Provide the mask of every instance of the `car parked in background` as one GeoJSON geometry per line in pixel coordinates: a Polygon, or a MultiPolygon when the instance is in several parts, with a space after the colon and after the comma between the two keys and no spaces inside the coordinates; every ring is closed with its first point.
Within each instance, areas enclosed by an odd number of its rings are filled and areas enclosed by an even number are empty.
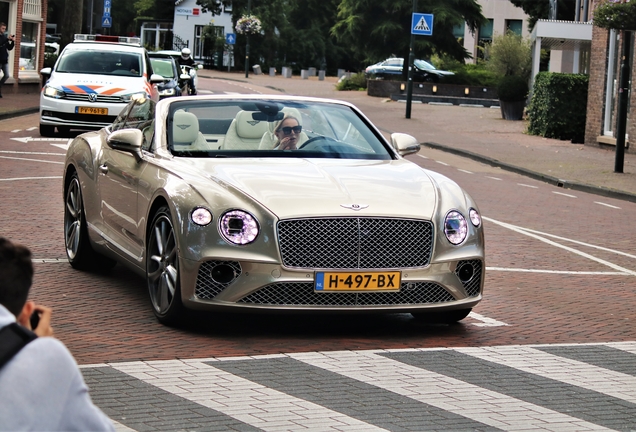
{"type": "Polygon", "coordinates": [[[111,126],[77,136],[70,144],[66,154],[63,183],[65,248],[70,264],[77,269],[108,268],[118,261],[145,278],[152,308],[159,322],[171,325],[188,315],[188,309],[275,312],[408,313],[427,321],[450,323],[463,319],[481,301],[485,275],[484,232],[477,204],[458,184],[443,175],[421,167],[403,157],[418,152],[421,144],[411,136],[397,132],[386,138],[354,105],[343,101],[292,96],[256,95],[177,96],[158,101],[134,99],[111,126]],[[278,150],[279,138],[297,136],[298,149],[278,150]],[[297,126],[281,126],[292,118],[297,126]]]}
{"type": "Polygon", "coordinates": [[[183,74],[171,55],[159,54],[152,52],[148,53],[153,70],[154,73],[160,75],[164,78],[164,82],[158,84],[159,98],[162,99],[167,97],[180,96],[183,94],[182,90],[186,83],[190,78],[190,75],[183,74]]]}
{"type": "MultiPolygon", "coordinates": [[[[400,79],[402,75],[404,58],[393,57],[367,67],[365,70],[365,76],[369,79],[400,79]]],[[[413,81],[420,82],[440,82],[447,76],[455,74],[453,72],[440,70],[427,61],[417,59],[414,60],[413,81]]]]}
{"type": "Polygon", "coordinates": [[[198,69],[202,69],[204,65],[195,63],[195,66],[180,66],[179,59],[181,56],[181,52],[174,50],[162,50],[154,53],[157,54],[170,55],[175,61],[178,67],[180,67],[182,73],[191,75],[195,90],[198,88],[198,77],[197,73],[198,69]]]}
{"type": "Polygon", "coordinates": [[[111,124],[132,98],[139,97],[159,99],[157,84],[163,82],[163,77],[152,73],[152,68],[145,48],[141,46],[139,38],[113,36],[76,34],[73,43],[68,44],[61,53],[53,68],[43,68],[40,72],[46,81],[40,95],[40,136],[53,136],[56,127],[60,133],[72,129],[98,129],[111,124]]]}

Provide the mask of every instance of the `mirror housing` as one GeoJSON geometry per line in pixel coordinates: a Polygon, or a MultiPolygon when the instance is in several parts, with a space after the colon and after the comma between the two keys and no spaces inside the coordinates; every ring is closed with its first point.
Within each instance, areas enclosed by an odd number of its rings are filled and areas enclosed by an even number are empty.
{"type": "Polygon", "coordinates": [[[131,153],[135,155],[139,158],[141,157],[141,148],[143,140],[143,135],[141,130],[137,129],[123,129],[112,132],[107,138],[107,145],[113,149],[131,153]]]}
{"type": "Polygon", "coordinates": [[[191,78],[189,74],[182,74],[184,73],[180,74],[179,79],[183,81],[191,80],[189,79],[191,78]]]}
{"type": "Polygon", "coordinates": [[[405,156],[410,154],[417,153],[420,149],[420,144],[415,137],[407,134],[401,133],[392,133],[391,136],[391,143],[394,148],[401,156],[405,156]]]}
{"type": "Polygon", "coordinates": [[[52,68],[51,67],[48,67],[41,69],[40,72],[41,75],[50,76],[52,72],[52,68]]]}
{"type": "Polygon", "coordinates": [[[154,73],[150,76],[150,82],[153,83],[163,83],[165,79],[164,78],[164,77],[158,74],[154,73]]]}

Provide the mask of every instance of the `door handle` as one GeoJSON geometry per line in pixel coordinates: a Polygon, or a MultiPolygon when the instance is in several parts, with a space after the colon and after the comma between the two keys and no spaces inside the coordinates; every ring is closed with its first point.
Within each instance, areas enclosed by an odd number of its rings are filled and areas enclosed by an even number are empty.
{"type": "Polygon", "coordinates": [[[104,174],[107,174],[108,172],[108,166],[105,164],[99,166],[99,171],[104,174]]]}

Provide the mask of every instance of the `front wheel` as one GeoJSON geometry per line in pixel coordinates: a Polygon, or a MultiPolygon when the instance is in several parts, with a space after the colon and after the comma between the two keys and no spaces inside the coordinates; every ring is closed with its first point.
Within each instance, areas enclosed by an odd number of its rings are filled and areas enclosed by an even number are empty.
{"type": "Polygon", "coordinates": [[[147,282],[149,294],[155,315],[162,324],[169,325],[176,324],[181,318],[183,306],[181,301],[179,267],[178,250],[175,233],[169,208],[164,206],[159,209],[155,215],[148,233],[146,258],[147,282]]]}
{"type": "Polygon", "coordinates": [[[443,312],[438,312],[430,313],[422,312],[412,313],[413,317],[419,321],[426,323],[448,324],[452,324],[462,320],[468,316],[472,309],[461,309],[459,310],[455,310],[443,312]]]}
{"type": "Polygon", "coordinates": [[[55,132],[55,127],[50,125],[39,124],[39,132],[42,137],[53,137],[55,132]]]}
{"type": "Polygon", "coordinates": [[[73,173],[71,177],[65,193],[64,230],[65,238],[66,252],[69,263],[73,268],[81,270],[110,270],[116,263],[114,260],[99,254],[94,251],[89,242],[87,225],[85,217],[85,213],[80,181],[77,173],[73,173]]]}

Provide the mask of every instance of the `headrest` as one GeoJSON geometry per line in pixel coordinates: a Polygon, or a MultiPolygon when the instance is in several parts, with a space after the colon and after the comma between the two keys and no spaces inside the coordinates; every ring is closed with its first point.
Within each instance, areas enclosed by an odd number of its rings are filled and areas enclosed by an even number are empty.
{"type": "Polygon", "coordinates": [[[252,111],[240,111],[236,117],[236,132],[239,137],[249,139],[258,139],[260,140],[263,135],[268,129],[268,122],[255,120],[252,117],[252,111]]]}
{"type": "Polygon", "coordinates": [[[190,145],[198,139],[199,126],[198,119],[194,114],[182,110],[178,110],[174,112],[173,125],[173,143],[180,145],[190,145]]]}

